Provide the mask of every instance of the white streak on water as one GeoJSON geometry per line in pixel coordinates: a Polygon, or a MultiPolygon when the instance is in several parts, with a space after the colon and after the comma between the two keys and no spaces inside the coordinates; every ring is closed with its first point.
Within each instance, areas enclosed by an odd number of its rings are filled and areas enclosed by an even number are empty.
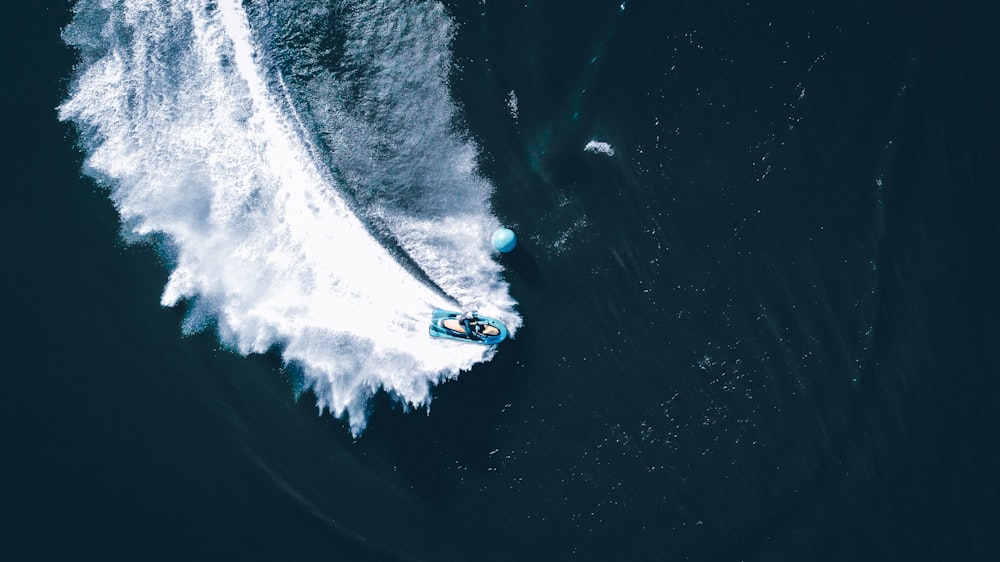
{"type": "Polygon", "coordinates": [[[518,104],[518,99],[514,90],[511,90],[507,96],[507,105],[509,112],[516,123],[519,117],[518,104]]]}

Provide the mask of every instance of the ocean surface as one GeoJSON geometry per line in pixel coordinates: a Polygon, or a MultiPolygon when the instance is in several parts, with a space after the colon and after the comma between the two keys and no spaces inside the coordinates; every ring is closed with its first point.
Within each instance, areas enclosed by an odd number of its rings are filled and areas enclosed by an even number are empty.
{"type": "Polygon", "coordinates": [[[1000,530],[1000,190],[1000,6],[994,2],[770,2],[299,0],[46,0],[5,5],[3,287],[7,324],[0,406],[3,458],[0,560],[651,560],[678,561],[999,560],[1000,530]],[[474,309],[505,321],[514,337],[495,349],[430,338],[426,322],[433,308],[474,309]],[[514,229],[520,243],[507,255],[493,251],[489,235],[501,225],[514,229]]]}

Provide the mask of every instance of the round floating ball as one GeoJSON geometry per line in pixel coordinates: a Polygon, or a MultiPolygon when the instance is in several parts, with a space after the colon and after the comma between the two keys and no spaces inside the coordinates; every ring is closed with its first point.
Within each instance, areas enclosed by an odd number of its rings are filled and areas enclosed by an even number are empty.
{"type": "Polygon", "coordinates": [[[493,233],[492,242],[495,248],[500,252],[510,252],[516,245],[516,236],[514,232],[507,228],[500,228],[493,233]]]}

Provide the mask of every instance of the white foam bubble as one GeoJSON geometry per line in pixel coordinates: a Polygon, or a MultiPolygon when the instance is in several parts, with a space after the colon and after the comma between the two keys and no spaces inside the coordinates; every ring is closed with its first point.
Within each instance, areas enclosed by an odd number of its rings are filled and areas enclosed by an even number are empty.
{"type": "Polygon", "coordinates": [[[506,99],[508,110],[514,120],[517,121],[519,116],[518,103],[518,99],[516,94],[514,90],[511,90],[508,94],[506,99]]]}
{"type": "Polygon", "coordinates": [[[584,146],[584,151],[586,151],[603,154],[608,156],[612,156],[616,153],[609,143],[595,140],[591,140],[584,146]]]}
{"type": "MultiPolygon", "coordinates": [[[[306,386],[316,392],[319,407],[347,419],[355,435],[366,426],[366,403],[380,387],[412,407],[427,404],[431,386],[493,355],[487,348],[429,338],[426,330],[430,313],[442,298],[403,268],[372,236],[341,195],[341,186],[324,174],[266,85],[245,12],[239,0],[158,2],[79,2],[74,23],[65,31],[66,40],[81,49],[82,60],[70,98],[60,107],[60,119],[73,121],[80,128],[88,172],[106,184],[131,239],[156,234],[169,242],[172,270],[160,302],[169,307],[186,300],[195,304],[184,329],[196,330],[214,322],[224,344],[241,353],[261,353],[279,345],[284,359],[300,367],[306,386]]],[[[463,302],[504,319],[513,330],[521,323],[488,248],[488,233],[497,220],[484,213],[486,201],[460,232],[389,206],[386,214],[402,245],[436,282],[463,302]],[[465,268],[449,264],[449,255],[461,255],[465,268]],[[469,277],[462,271],[492,275],[469,277]]]]}

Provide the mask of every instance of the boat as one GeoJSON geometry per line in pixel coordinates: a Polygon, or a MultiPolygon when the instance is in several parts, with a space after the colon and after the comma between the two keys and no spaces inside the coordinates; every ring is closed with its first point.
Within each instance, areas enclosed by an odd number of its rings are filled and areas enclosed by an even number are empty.
{"type": "Polygon", "coordinates": [[[471,325],[474,333],[469,334],[457,319],[462,313],[440,309],[434,309],[430,323],[429,332],[432,337],[442,338],[484,345],[497,345],[508,337],[508,330],[502,322],[496,319],[476,315],[475,320],[471,325]]]}

